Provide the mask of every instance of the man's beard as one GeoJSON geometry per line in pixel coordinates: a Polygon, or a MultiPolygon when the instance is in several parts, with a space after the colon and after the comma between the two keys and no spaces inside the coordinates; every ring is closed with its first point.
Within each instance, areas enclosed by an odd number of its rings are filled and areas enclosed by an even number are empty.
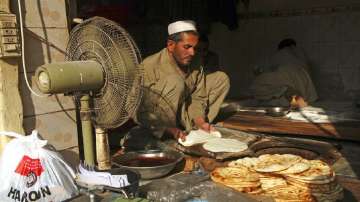
{"type": "Polygon", "coordinates": [[[176,63],[178,66],[179,67],[182,69],[184,69],[188,68],[191,63],[191,59],[188,63],[189,64],[183,64],[180,62],[179,61],[175,56],[174,59],[176,63]]]}

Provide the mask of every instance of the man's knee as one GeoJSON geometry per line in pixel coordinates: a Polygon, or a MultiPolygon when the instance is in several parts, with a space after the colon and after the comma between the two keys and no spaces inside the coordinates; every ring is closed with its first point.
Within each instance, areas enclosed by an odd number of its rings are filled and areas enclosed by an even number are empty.
{"type": "Polygon", "coordinates": [[[219,76],[218,74],[219,79],[226,89],[229,89],[230,87],[230,80],[227,74],[224,72],[219,71],[219,76]]]}
{"type": "Polygon", "coordinates": [[[230,80],[228,76],[225,72],[220,71],[216,71],[216,72],[209,74],[207,80],[207,84],[213,88],[219,88],[225,91],[228,91],[230,88],[230,80]]]}

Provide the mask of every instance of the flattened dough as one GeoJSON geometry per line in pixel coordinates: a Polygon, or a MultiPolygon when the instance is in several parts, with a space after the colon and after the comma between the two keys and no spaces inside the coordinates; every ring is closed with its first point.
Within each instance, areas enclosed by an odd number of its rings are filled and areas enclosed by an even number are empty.
{"type": "Polygon", "coordinates": [[[219,138],[221,137],[221,133],[217,131],[214,131],[210,133],[207,132],[199,129],[200,130],[193,130],[186,136],[186,140],[184,141],[183,141],[180,139],[177,141],[184,146],[190,146],[207,142],[207,141],[215,138],[219,138]]]}
{"type": "Polygon", "coordinates": [[[248,147],[246,143],[240,141],[235,139],[217,138],[215,139],[211,139],[204,144],[203,147],[204,149],[209,151],[212,152],[240,152],[246,150],[248,147]]]}

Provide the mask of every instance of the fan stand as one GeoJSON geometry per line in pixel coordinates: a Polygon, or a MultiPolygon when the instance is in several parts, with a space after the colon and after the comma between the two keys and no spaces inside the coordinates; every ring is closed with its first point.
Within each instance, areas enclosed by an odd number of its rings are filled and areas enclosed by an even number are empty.
{"type": "Polygon", "coordinates": [[[91,120],[90,103],[89,105],[90,99],[89,95],[82,95],[80,98],[80,116],[82,132],[83,145],[84,157],[85,163],[90,166],[95,166],[94,144],[93,135],[93,130],[91,120]]]}
{"type": "MultiPolygon", "coordinates": [[[[84,156],[85,163],[90,166],[95,166],[94,144],[93,131],[91,120],[90,103],[89,105],[90,99],[90,95],[82,95],[80,99],[80,114],[82,133],[83,144],[84,156]]],[[[108,135],[104,129],[97,127],[95,128],[96,140],[96,157],[98,165],[97,168],[100,170],[107,170],[111,168],[110,155],[110,151],[108,139],[108,135]]]]}

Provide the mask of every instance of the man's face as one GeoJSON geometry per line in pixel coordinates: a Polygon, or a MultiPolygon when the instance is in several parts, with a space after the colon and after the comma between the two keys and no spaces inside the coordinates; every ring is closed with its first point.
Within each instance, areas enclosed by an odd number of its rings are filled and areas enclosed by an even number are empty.
{"type": "Polygon", "coordinates": [[[195,48],[198,42],[198,36],[194,34],[190,33],[185,33],[185,32],[181,34],[182,36],[182,40],[176,43],[175,41],[169,40],[168,41],[167,46],[168,50],[173,57],[177,64],[181,67],[186,66],[190,64],[195,54],[195,48]]]}

